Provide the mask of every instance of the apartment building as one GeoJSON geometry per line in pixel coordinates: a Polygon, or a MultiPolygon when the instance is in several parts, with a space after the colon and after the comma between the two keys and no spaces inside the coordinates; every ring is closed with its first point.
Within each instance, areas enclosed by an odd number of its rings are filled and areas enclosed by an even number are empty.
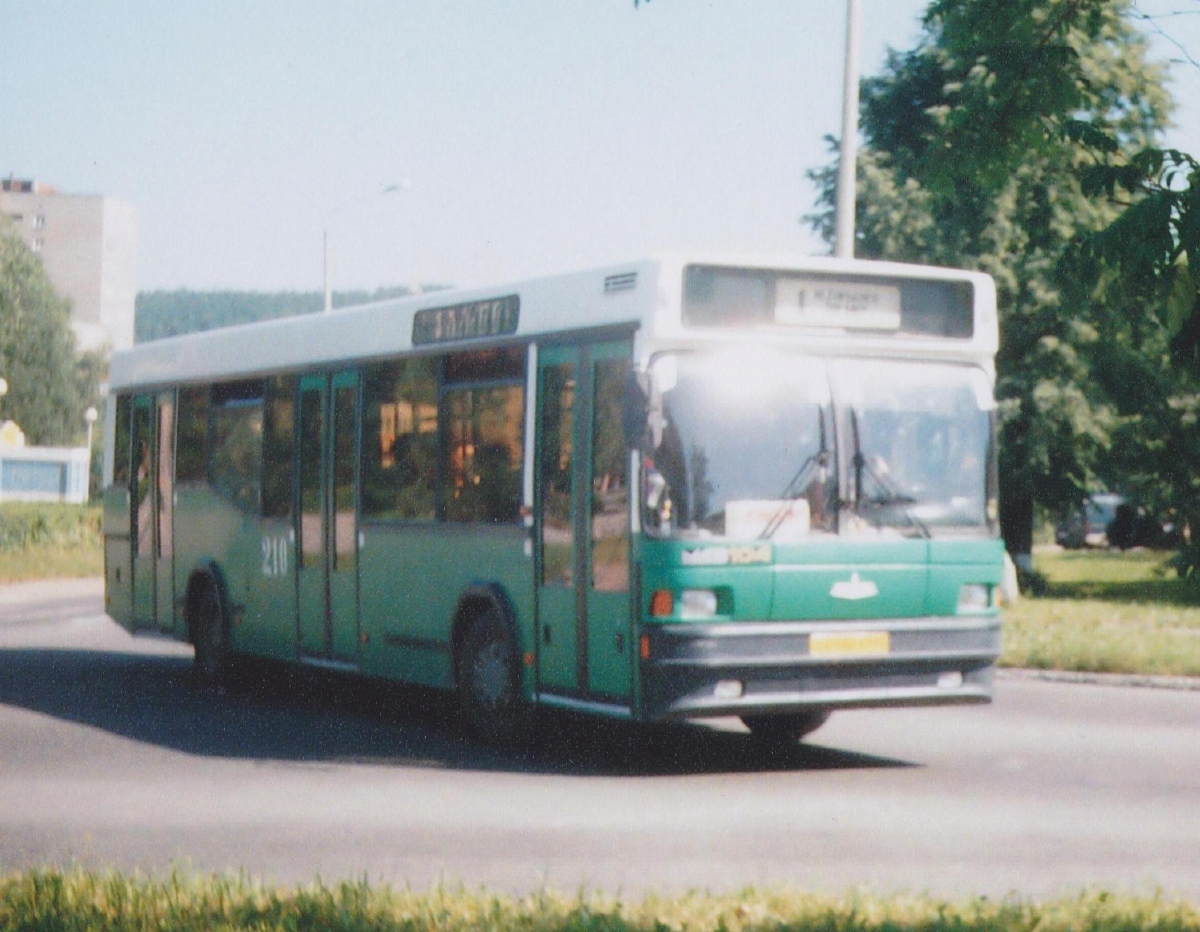
{"type": "Polygon", "coordinates": [[[55,289],[71,301],[71,318],[79,349],[125,349],[133,344],[135,302],[137,290],[137,251],[138,223],[136,207],[112,196],[65,194],[44,183],[11,178],[0,180],[0,215],[7,217],[23,240],[38,254],[55,289]]]}

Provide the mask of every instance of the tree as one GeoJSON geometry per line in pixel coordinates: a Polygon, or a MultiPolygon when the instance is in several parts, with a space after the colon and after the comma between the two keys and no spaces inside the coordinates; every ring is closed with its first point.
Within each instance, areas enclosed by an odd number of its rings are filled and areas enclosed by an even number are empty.
{"type": "Polygon", "coordinates": [[[1096,375],[1115,400],[1120,419],[1109,462],[1138,500],[1173,518],[1177,526],[1191,530],[1191,544],[1182,551],[1176,565],[1189,575],[1200,569],[1200,444],[1200,303],[1191,269],[1197,260],[1196,228],[1197,168],[1192,158],[1181,153],[1149,147],[1129,157],[1104,140],[1093,137],[1097,160],[1084,174],[1084,187],[1103,200],[1130,205],[1111,227],[1079,244],[1073,263],[1102,269],[1108,293],[1127,296],[1128,303],[1145,311],[1112,330],[1097,356],[1096,375]]]}
{"type": "Polygon", "coordinates": [[[31,445],[65,445],[82,443],[86,432],[84,410],[95,402],[103,362],[97,354],[76,355],[74,335],[69,324],[69,303],[55,293],[37,256],[12,231],[5,220],[0,223],[0,374],[8,382],[8,392],[0,403],[2,418],[17,421],[31,445]]]}
{"type": "MultiPolygon", "coordinates": [[[[865,144],[859,166],[857,255],[986,270],[996,279],[1001,323],[997,394],[1001,402],[1002,530],[1014,554],[1030,552],[1035,504],[1056,511],[1079,499],[1101,473],[1122,414],[1092,372],[1112,332],[1142,311],[1123,302],[1149,299],[1149,293],[1108,290],[1104,266],[1072,251],[1079,240],[1110,228],[1127,207],[1092,195],[1083,180],[1096,161],[1092,136],[1100,132],[1118,151],[1134,153],[1153,143],[1171,111],[1161,68],[1148,62],[1145,38],[1129,23],[1127,0],[939,0],[928,7],[919,44],[907,53],[890,52],[883,74],[862,82],[861,117],[865,144]]],[[[831,231],[835,168],[815,172],[823,212],[810,219],[828,237],[831,231]]]]}

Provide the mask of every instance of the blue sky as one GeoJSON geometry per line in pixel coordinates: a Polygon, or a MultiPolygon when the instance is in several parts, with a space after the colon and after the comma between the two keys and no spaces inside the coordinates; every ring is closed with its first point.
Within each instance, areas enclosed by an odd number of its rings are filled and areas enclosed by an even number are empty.
{"type": "MultiPolygon", "coordinates": [[[[839,131],[845,5],[839,0],[658,0],[634,9],[632,0],[358,0],[349,4],[324,0],[105,0],[0,0],[0,174],[39,179],[67,192],[113,194],[135,203],[140,213],[140,287],[320,289],[323,229],[329,228],[337,287],[427,283],[470,284],[583,267],[678,247],[809,254],[823,249],[798,219],[812,209],[813,193],[804,172],[828,160],[822,137],[839,131]],[[404,180],[409,189],[381,196],[376,192],[404,180]]],[[[916,35],[922,0],[863,0],[863,73],[879,69],[886,45],[906,49],[916,35]]],[[[1200,67],[1177,67],[1174,87],[1183,107],[1171,142],[1200,153],[1200,67]]],[[[1200,59],[1200,0],[1139,0],[1147,13],[1181,12],[1155,21],[1200,59]]],[[[1179,50],[1159,40],[1160,57],[1180,56],[1179,50]]]]}

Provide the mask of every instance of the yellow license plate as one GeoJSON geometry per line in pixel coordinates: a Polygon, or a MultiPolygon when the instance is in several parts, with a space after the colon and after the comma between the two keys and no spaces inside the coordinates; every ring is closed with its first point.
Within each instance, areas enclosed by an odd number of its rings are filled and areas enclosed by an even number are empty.
{"type": "Polygon", "coordinates": [[[827,657],[878,656],[888,654],[890,649],[890,634],[886,631],[879,632],[824,632],[810,634],[809,655],[827,657]]]}

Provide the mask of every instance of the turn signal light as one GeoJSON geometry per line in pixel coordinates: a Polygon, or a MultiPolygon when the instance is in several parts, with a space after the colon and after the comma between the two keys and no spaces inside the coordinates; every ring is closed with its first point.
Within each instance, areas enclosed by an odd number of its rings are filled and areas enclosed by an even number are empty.
{"type": "Polygon", "coordinates": [[[649,613],[652,617],[666,617],[672,615],[674,610],[674,599],[671,591],[667,590],[656,590],[651,595],[649,613]]]}

